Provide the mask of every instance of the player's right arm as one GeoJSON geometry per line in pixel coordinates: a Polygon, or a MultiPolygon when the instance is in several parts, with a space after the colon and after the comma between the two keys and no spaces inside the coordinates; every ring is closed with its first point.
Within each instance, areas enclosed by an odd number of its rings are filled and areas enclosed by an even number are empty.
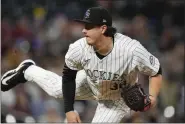
{"type": "Polygon", "coordinates": [[[64,109],[66,114],[67,122],[71,123],[75,123],[80,122],[80,119],[78,115],[74,111],[74,107],[73,107],[75,96],[75,92],[76,86],[75,79],[77,71],[75,70],[71,70],[71,69],[67,67],[66,63],[65,63],[63,71],[62,86],[63,95],[64,103],[64,109]]]}
{"type": "Polygon", "coordinates": [[[76,123],[81,122],[78,114],[74,112],[74,105],[75,93],[76,85],[75,80],[77,72],[77,70],[81,70],[82,68],[81,64],[81,60],[83,55],[82,54],[82,49],[78,41],[70,45],[67,53],[65,57],[65,64],[63,70],[63,76],[62,80],[63,84],[62,83],[63,94],[64,104],[64,108],[66,115],[67,121],[71,123],[76,123]]]}

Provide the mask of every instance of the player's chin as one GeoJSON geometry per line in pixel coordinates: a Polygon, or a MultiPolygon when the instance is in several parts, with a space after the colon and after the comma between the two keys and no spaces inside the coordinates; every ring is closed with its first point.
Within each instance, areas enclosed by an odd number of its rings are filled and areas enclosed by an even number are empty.
{"type": "Polygon", "coordinates": [[[93,45],[94,43],[92,39],[88,37],[86,37],[87,44],[89,45],[93,45]]]}

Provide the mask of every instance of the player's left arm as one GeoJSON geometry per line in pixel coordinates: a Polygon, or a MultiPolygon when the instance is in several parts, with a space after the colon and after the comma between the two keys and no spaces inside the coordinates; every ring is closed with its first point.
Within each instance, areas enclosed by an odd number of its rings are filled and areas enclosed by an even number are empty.
{"type": "Polygon", "coordinates": [[[150,77],[149,86],[149,94],[152,95],[148,97],[151,99],[151,107],[155,107],[155,106],[157,102],[157,98],[159,94],[161,86],[162,80],[162,74],[158,74],[155,76],[150,77]]]}
{"type": "Polygon", "coordinates": [[[153,106],[155,106],[157,97],[159,94],[161,86],[162,80],[162,68],[158,59],[144,48],[138,41],[137,44],[134,50],[133,51],[133,60],[134,66],[140,71],[138,72],[144,73],[144,74],[149,76],[149,92],[152,105],[153,106]]]}
{"type": "Polygon", "coordinates": [[[161,66],[158,72],[155,76],[151,76],[150,78],[149,85],[149,94],[156,98],[157,98],[158,95],[160,91],[162,80],[162,69],[161,66]]]}

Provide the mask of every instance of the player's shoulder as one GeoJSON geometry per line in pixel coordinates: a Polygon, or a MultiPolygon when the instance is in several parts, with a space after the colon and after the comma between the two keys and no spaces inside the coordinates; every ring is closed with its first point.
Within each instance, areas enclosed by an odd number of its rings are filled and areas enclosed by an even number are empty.
{"type": "Polygon", "coordinates": [[[124,47],[125,48],[126,47],[127,48],[131,47],[135,47],[140,44],[139,41],[136,40],[131,38],[131,37],[124,35],[120,33],[116,33],[114,38],[115,42],[115,44],[119,45],[120,47],[124,47]]]}
{"type": "Polygon", "coordinates": [[[92,49],[91,46],[88,45],[86,41],[86,38],[84,37],[82,38],[81,38],[77,40],[69,45],[68,53],[71,52],[69,53],[83,54],[92,49]]]}
{"type": "Polygon", "coordinates": [[[114,36],[116,42],[117,41],[130,40],[131,40],[131,38],[127,36],[120,33],[116,33],[114,36]]]}
{"type": "Polygon", "coordinates": [[[85,37],[83,37],[77,40],[71,44],[70,43],[70,47],[81,47],[82,48],[86,46],[87,45],[85,37]]]}

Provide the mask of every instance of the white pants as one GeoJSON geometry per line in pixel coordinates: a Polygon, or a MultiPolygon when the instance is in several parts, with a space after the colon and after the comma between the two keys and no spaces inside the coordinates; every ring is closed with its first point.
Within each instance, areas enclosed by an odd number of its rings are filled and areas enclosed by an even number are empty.
{"type": "MultiPolygon", "coordinates": [[[[25,72],[24,77],[29,81],[34,82],[40,86],[47,94],[56,98],[63,98],[62,89],[62,77],[50,71],[48,71],[42,68],[35,65],[31,65],[25,72]]],[[[100,123],[101,122],[110,122],[119,123],[126,113],[128,113],[129,109],[121,99],[120,100],[112,101],[112,100],[98,101],[98,105],[93,119],[92,122],[100,123]]],[[[76,81],[76,92],[75,99],[78,100],[95,100],[95,99],[94,95],[89,86],[87,82],[86,75],[85,71],[83,70],[77,72],[76,81]]]]}

